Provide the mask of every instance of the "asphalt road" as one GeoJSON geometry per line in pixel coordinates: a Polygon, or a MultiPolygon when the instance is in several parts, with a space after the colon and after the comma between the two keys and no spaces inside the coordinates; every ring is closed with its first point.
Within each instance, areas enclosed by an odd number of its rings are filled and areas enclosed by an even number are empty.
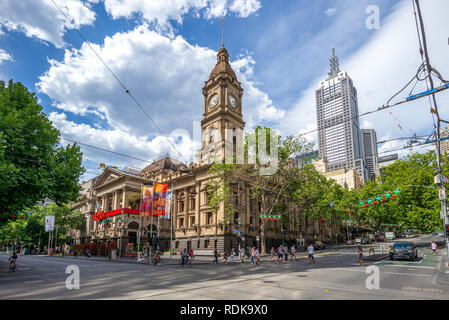
{"type": "MultiPolygon", "coordinates": [[[[65,258],[20,255],[15,273],[8,271],[7,254],[0,255],[0,299],[157,299],[192,300],[227,299],[234,300],[247,299],[251,300],[332,299],[354,300],[429,299],[449,299],[449,285],[442,285],[435,281],[440,265],[440,256],[435,257],[427,248],[420,248],[421,259],[417,262],[397,261],[369,261],[362,268],[358,263],[355,247],[316,251],[316,264],[311,264],[302,252],[300,260],[278,265],[274,262],[264,261],[259,266],[248,264],[205,264],[189,266],[172,265],[156,266],[65,258]],[[70,290],[66,288],[66,267],[75,264],[80,270],[80,289],[70,290]],[[367,289],[366,281],[370,274],[366,273],[367,267],[373,265],[378,267],[380,276],[379,289],[367,289]]],[[[425,236],[412,241],[428,244],[432,236],[425,236]]]]}

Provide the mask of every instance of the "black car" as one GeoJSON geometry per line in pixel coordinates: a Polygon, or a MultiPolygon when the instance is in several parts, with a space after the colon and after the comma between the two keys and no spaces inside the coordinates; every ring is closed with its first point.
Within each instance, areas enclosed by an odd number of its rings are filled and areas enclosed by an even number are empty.
{"type": "Polygon", "coordinates": [[[414,261],[418,259],[418,251],[414,243],[408,242],[399,242],[394,244],[391,248],[389,253],[390,259],[391,260],[395,260],[398,258],[406,258],[410,260],[410,261],[414,261]]]}

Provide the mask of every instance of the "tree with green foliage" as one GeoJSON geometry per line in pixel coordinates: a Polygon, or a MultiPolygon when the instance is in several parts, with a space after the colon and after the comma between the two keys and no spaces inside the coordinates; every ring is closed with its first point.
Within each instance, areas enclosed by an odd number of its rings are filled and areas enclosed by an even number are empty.
{"type": "MultiPolygon", "coordinates": [[[[398,188],[400,191],[400,195],[393,199],[389,198],[385,202],[375,205],[370,205],[364,208],[359,206],[359,215],[362,220],[372,222],[394,224],[402,226],[398,229],[417,229],[423,232],[430,232],[442,228],[442,221],[439,216],[440,208],[440,201],[438,195],[438,189],[434,183],[434,177],[436,174],[436,156],[434,151],[430,151],[424,154],[415,153],[397,161],[385,168],[382,177],[382,182],[378,181],[370,181],[359,192],[359,201],[366,203],[369,199],[374,200],[379,196],[384,198],[389,192],[391,196],[398,188]]],[[[442,155],[443,170],[443,174],[449,176],[448,155],[442,155]]]]}
{"type": "Polygon", "coordinates": [[[15,83],[11,80],[6,87],[5,81],[0,81],[0,223],[4,223],[10,216],[34,206],[38,202],[47,197],[60,204],[75,200],[80,189],[78,183],[80,176],[85,172],[81,165],[82,161],[82,154],[79,147],[75,144],[64,147],[60,146],[59,132],[43,112],[34,93],[30,93],[21,83],[15,83]]]}
{"type": "MultiPolygon", "coordinates": [[[[230,164],[216,163],[211,166],[209,173],[217,178],[209,182],[209,193],[208,202],[210,207],[216,212],[223,204],[225,209],[225,224],[232,219],[236,211],[231,190],[231,185],[240,180],[249,181],[251,185],[251,199],[261,202],[261,215],[269,215],[280,214],[282,223],[288,223],[288,216],[287,211],[288,203],[286,190],[295,178],[298,172],[288,159],[311,150],[312,144],[306,142],[302,136],[290,136],[283,139],[276,133],[268,128],[258,127],[252,133],[245,135],[245,164],[230,164]],[[275,166],[275,171],[267,174],[269,166],[275,166]],[[254,159],[253,163],[248,163],[248,159],[254,159]]],[[[265,221],[262,221],[261,244],[261,252],[265,254],[265,221]]]]}
{"type": "Polygon", "coordinates": [[[55,243],[60,245],[71,240],[67,233],[73,229],[79,230],[83,228],[85,223],[83,214],[77,210],[73,210],[69,205],[63,205],[59,206],[54,203],[46,207],[36,206],[30,209],[30,215],[22,219],[9,220],[0,227],[0,242],[5,243],[12,243],[20,245],[32,245],[37,246],[40,240],[41,247],[45,246],[48,242],[50,232],[45,232],[45,216],[50,215],[55,215],[55,226],[58,225],[58,235],[54,229],[55,243]]]}

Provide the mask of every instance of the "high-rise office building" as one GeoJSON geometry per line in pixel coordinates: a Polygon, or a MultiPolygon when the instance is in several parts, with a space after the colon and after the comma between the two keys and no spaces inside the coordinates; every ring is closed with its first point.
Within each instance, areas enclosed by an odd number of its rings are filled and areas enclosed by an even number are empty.
{"type": "Polygon", "coordinates": [[[362,129],[363,143],[364,154],[365,164],[368,171],[368,177],[371,181],[376,179],[374,178],[380,174],[379,170],[378,157],[377,140],[376,131],[373,129],[362,129]]]}
{"type": "MultiPolygon", "coordinates": [[[[448,153],[449,149],[449,140],[444,140],[440,142],[440,152],[441,154],[446,153],[448,153]]],[[[440,128],[440,139],[443,138],[445,138],[449,136],[449,126],[445,126],[447,127],[440,128]]]]}
{"type": "Polygon", "coordinates": [[[318,128],[318,141],[320,158],[327,161],[327,170],[331,171],[343,169],[356,169],[360,177],[363,182],[369,178],[368,171],[364,162],[364,159],[361,130],[359,125],[357,91],[353,84],[352,80],[349,76],[346,71],[340,71],[338,59],[335,54],[335,50],[333,47],[330,62],[330,71],[327,79],[321,81],[316,92],[317,120],[318,128]]]}

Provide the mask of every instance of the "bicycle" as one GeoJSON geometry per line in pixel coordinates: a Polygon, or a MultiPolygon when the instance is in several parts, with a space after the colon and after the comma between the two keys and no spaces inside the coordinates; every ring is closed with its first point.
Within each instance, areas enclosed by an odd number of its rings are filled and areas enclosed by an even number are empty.
{"type": "Polygon", "coordinates": [[[14,273],[16,266],[16,260],[14,259],[12,259],[10,263],[9,270],[12,270],[14,273]]]}
{"type": "Polygon", "coordinates": [[[158,255],[153,255],[151,258],[152,263],[155,267],[159,262],[160,264],[160,256],[158,255]]]}

